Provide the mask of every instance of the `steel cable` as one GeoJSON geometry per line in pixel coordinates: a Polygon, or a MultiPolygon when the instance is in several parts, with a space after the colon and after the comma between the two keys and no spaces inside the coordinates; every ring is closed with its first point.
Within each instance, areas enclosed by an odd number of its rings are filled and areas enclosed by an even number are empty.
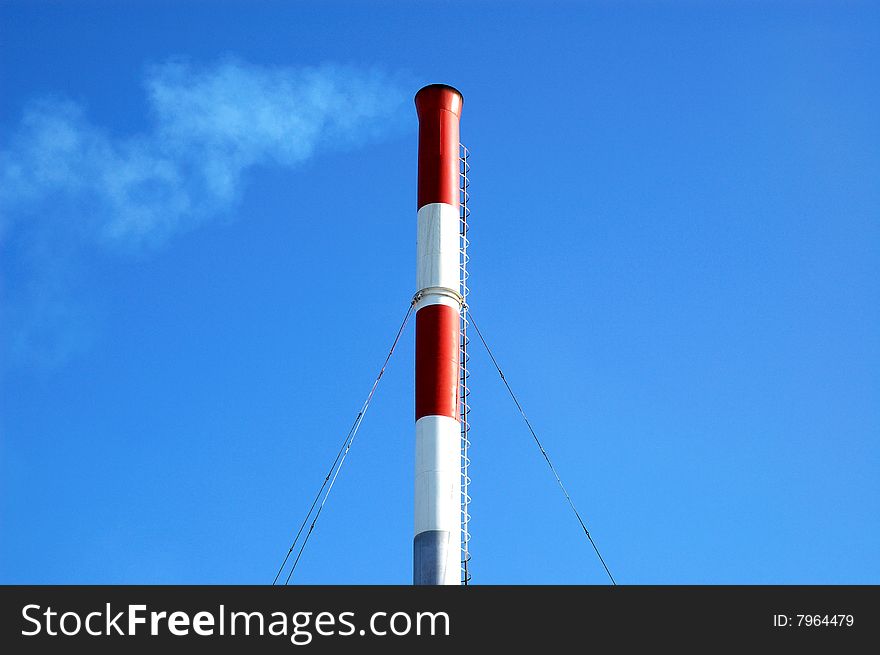
{"type": "Polygon", "coordinates": [[[367,397],[352,426],[342,444],[297,533],[290,548],[285,556],[272,584],[276,584],[288,561],[297,543],[308,520],[315,508],[323,492],[324,496],[312,521],[289,572],[284,584],[288,584],[299,562],[309,538],[324,507],[354,440],[375,392],[411,315],[413,309],[421,294],[417,294],[412,300],[388,353],[367,397]]]}
{"type": "Polygon", "coordinates": [[[534,430],[522,407],[476,323],[473,317],[473,313],[469,311],[470,323],[476,331],[491,360],[527,426],[535,442],[548,465],[579,523],[603,567],[612,584],[616,586],[616,582],[589,531],[574,504],[562,481],[534,430]]]}

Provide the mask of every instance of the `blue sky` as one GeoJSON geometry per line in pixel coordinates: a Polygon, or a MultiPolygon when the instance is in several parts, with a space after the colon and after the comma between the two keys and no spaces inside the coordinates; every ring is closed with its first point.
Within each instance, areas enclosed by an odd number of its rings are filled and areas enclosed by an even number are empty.
{"type": "MultiPolygon", "coordinates": [[[[617,579],[624,584],[880,583],[880,91],[880,8],[869,3],[596,3],[1,2],[0,9],[0,583],[269,583],[371,384],[415,289],[416,91],[426,83],[451,83],[464,93],[462,137],[472,152],[471,308],[617,579]]],[[[472,571],[475,583],[607,583],[601,568],[483,351],[472,348],[472,571]]],[[[409,583],[411,574],[413,443],[413,334],[411,325],[382,382],[293,581],[303,583],[409,583]]]]}

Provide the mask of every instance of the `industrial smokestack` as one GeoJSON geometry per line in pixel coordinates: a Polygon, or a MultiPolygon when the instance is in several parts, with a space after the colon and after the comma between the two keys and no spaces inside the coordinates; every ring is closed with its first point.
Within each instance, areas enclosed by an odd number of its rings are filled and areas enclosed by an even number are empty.
{"type": "Polygon", "coordinates": [[[434,84],[423,88],[414,96],[419,121],[417,285],[420,294],[416,309],[415,410],[416,415],[415,522],[413,550],[413,584],[418,585],[460,585],[461,513],[461,428],[459,412],[459,334],[463,300],[460,277],[459,126],[463,98],[460,92],[447,85],[434,84]]]}

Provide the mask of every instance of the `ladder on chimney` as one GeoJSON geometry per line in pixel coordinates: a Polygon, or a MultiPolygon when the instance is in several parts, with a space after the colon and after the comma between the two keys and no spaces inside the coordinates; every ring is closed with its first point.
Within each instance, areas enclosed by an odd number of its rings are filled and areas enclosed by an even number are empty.
{"type": "Polygon", "coordinates": [[[469,150],[460,143],[460,289],[463,301],[460,317],[460,370],[459,393],[459,411],[461,423],[461,551],[461,583],[467,586],[471,578],[469,567],[470,558],[469,545],[470,538],[469,525],[470,518],[469,509],[470,500],[469,489],[470,478],[469,473],[469,431],[468,344],[467,330],[468,326],[468,273],[467,269],[468,257],[467,251],[469,242],[467,237],[469,214],[468,202],[469,170],[469,150]]]}

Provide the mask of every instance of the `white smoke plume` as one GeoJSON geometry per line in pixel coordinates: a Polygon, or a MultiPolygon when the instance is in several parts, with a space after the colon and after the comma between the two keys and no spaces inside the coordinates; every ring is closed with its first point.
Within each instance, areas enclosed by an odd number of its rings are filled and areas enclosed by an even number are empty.
{"type": "Polygon", "coordinates": [[[145,81],[149,113],[155,125],[148,133],[118,137],[88,121],[84,108],[68,100],[43,100],[29,104],[20,124],[0,156],[0,216],[7,231],[18,214],[37,213],[45,201],[71,215],[86,210],[88,216],[79,218],[106,239],[136,242],[157,242],[229,208],[240,194],[245,172],[257,164],[293,166],[311,157],[322,147],[344,147],[389,131],[406,98],[389,77],[380,73],[327,66],[307,69],[262,67],[231,60],[205,69],[174,61],[150,68],[145,81]]]}
{"type": "Polygon", "coordinates": [[[89,120],[85,106],[64,98],[40,99],[25,106],[20,123],[0,133],[0,253],[4,261],[3,278],[10,278],[9,262],[13,260],[18,289],[1,289],[4,345],[29,343],[28,333],[53,334],[52,317],[66,315],[59,307],[69,304],[58,280],[38,279],[48,274],[37,253],[55,250],[50,241],[67,240],[60,248],[70,257],[70,242],[128,249],[158,246],[179,231],[188,230],[232,210],[245,187],[249,170],[256,166],[294,167],[323,150],[351,147],[398,130],[405,122],[406,93],[392,77],[379,71],[329,66],[305,68],[259,66],[232,59],[206,67],[175,60],[148,68],[144,82],[149,129],[137,134],[120,135],[89,120]],[[52,311],[29,311],[27,306],[46,307],[46,299],[25,289],[53,289],[52,311]],[[31,268],[32,279],[22,279],[22,269],[31,268]]]}

